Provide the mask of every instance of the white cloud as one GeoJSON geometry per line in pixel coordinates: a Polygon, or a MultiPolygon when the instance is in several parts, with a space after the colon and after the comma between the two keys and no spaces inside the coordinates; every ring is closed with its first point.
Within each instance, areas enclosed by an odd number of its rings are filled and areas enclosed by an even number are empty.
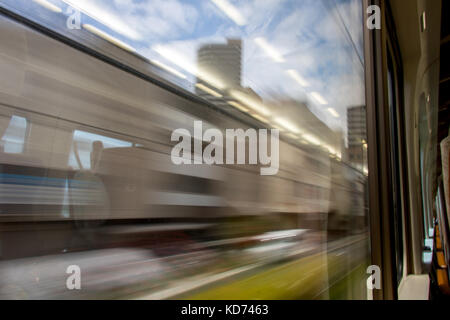
{"type": "MultiPolygon", "coordinates": [[[[189,72],[188,80],[195,81],[197,51],[200,45],[207,43],[224,43],[226,37],[240,37],[243,41],[243,85],[251,87],[264,98],[269,99],[274,96],[284,96],[311,101],[314,112],[330,125],[336,127],[345,127],[346,107],[364,104],[364,84],[363,69],[350,39],[358,46],[362,41],[361,5],[358,0],[338,1],[336,7],[317,0],[228,0],[245,19],[245,25],[239,25],[229,18],[211,1],[155,0],[144,1],[114,0],[114,6],[109,5],[130,27],[143,35],[145,42],[140,46],[136,46],[140,53],[150,58],[156,59],[181,71],[180,64],[171,63],[169,57],[159,54],[154,50],[157,45],[178,53],[182,56],[189,72]],[[262,36],[283,58],[283,63],[277,63],[268,58],[266,53],[252,40],[262,36]],[[325,108],[314,104],[314,99],[308,99],[309,93],[318,91],[330,104],[325,108]],[[286,70],[294,70],[309,84],[309,88],[304,88],[288,74],[286,70]],[[327,111],[328,106],[333,108],[342,116],[337,120],[327,111]],[[343,20],[351,38],[345,34],[343,20]]],[[[106,0],[95,0],[106,5],[106,0]]]]}
{"type": "MultiPolygon", "coordinates": [[[[129,0],[114,0],[116,14],[117,14],[130,26],[140,34],[142,34],[146,42],[164,39],[168,40],[172,39],[176,39],[194,30],[199,16],[198,10],[193,5],[188,2],[184,2],[176,0],[151,0],[140,2],[129,0]]],[[[111,7],[110,3],[104,7],[111,7]]],[[[110,1],[103,0],[106,4],[110,1]]]]}

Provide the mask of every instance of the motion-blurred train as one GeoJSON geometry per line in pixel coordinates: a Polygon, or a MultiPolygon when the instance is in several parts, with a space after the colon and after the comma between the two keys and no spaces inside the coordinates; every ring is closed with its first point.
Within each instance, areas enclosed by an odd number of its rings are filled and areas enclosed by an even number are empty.
{"type": "Polygon", "coordinates": [[[3,66],[1,94],[1,134],[4,138],[0,158],[1,163],[0,196],[1,223],[7,232],[2,234],[2,258],[18,257],[23,254],[50,253],[55,250],[62,250],[72,234],[69,226],[74,225],[78,228],[101,225],[116,220],[144,221],[196,219],[203,222],[236,217],[254,217],[283,222],[286,228],[326,228],[328,214],[332,213],[329,229],[349,230],[349,223],[355,218],[362,220],[352,230],[364,230],[365,213],[364,204],[359,202],[364,191],[365,175],[316,147],[297,146],[285,140],[280,141],[280,170],[277,176],[260,176],[259,167],[254,165],[205,165],[177,166],[172,163],[170,155],[173,144],[170,140],[171,132],[177,128],[191,129],[195,120],[201,120],[209,126],[223,129],[261,127],[260,123],[249,117],[239,119],[213,108],[204,101],[180,96],[10,20],[1,16],[1,62],[3,66]],[[42,222],[41,228],[51,228],[41,239],[39,233],[28,232],[29,225],[17,222],[42,222]],[[18,147],[21,152],[10,152],[18,147]]]}
{"type": "MultiPolygon", "coordinates": [[[[327,41],[334,37],[344,49],[343,57],[327,50],[332,59],[350,61],[350,68],[336,78],[365,95],[365,113],[354,126],[364,129],[359,140],[361,166],[346,159],[343,134],[323,129],[322,143],[306,143],[289,130],[281,131],[279,174],[272,176],[260,176],[260,165],[174,165],[171,160],[172,132],[180,127],[193,132],[194,121],[202,120],[204,128],[232,129],[269,128],[274,124],[254,114],[255,110],[245,99],[237,102],[230,92],[211,90],[202,75],[190,82],[142,55],[92,25],[73,30],[66,27],[67,12],[61,9],[85,1],[0,0],[0,298],[129,298],[158,299],[179,298],[224,299],[384,299],[437,297],[449,290],[448,207],[445,202],[447,167],[439,158],[440,143],[448,134],[448,66],[442,58],[449,49],[448,0],[383,0],[303,1],[332,22],[316,30],[327,41]],[[79,265],[83,271],[83,290],[71,291],[66,288],[67,265],[79,265]],[[381,288],[367,287],[368,265],[381,267],[381,288]],[[381,29],[369,29],[365,21],[374,5],[380,8],[381,29]],[[333,142],[327,133],[341,135],[333,142]]],[[[305,82],[288,63],[281,63],[280,71],[302,86],[305,82]]],[[[256,38],[267,60],[281,61],[261,38],[256,38]]],[[[289,120],[301,121],[282,102],[274,108],[289,120]]],[[[204,57],[218,48],[213,45],[201,47],[204,57]]],[[[240,87],[250,98],[258,98],[253,89],[240,87]]],[[[208,14],[224,14],[213,6],[208,14]]],[[[311,122],[317,133],[324,126],[311,122]]],[[[99,9],[112,9],[103,1],[99,9]]]]}

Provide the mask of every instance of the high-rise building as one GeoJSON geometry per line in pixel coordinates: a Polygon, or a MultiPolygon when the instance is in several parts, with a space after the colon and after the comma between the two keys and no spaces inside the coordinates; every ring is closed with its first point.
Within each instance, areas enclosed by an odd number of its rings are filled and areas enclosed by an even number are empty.
{"type": "MultiPolygon", "coordinates": [[[[224,85],[224,89],[230,89],[239,88],[241,85],[242,43],[241,39],[227,39],[227,43],[223,44],[206,44],[199,48],[197,55],[197,61],[199,70],[219,80],[224,85]]],[[[200,83],[202,82],[199,78],[197,81],[200,83]]]]}
{"type": "Polygon", "coordinates": [[[348,158],[349,162],[362,166],[364,166],[367,150],[367,140],[366,117],[366,110],[365,106],[358,106],[354,107],[347,108],[347,131],[348,153],[348,158]]]}

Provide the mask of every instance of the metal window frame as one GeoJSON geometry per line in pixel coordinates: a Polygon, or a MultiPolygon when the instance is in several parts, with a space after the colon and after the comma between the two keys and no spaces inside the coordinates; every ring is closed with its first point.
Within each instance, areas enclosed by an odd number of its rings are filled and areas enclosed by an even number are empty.
{"type": "Polygon", "coordinates": [[[406,133],[403,114],[404,106],[402,59],[395,30],[394,22],[388,1],[384,0],[363,0],[363,10],[364,22],[369,18],[366,9],[371,5],[378,5],[381,10],[381,30],[370,30],[364,25],[364,43],[367,121],[369,184],[369,205],[372,264],[380,266],[381,270],[381,289],[373,291],[373,299],[398,299],[397,267],[395,262],[394,213],[392,199],[393,190],[392,179],[392,168],[393,164],[390,158],[391,148],[391,124],[390,120],[387,81],[388,50],[394,61],[395,82],[397,110],[397,121],[396,126],[398,137],[398,164],[400,183],[400,194],[401,200],[400,207],[403,226],[403,236],[400,240],[406,255],[406,272],[411,273],[412,264],[411,253],[411,239],[409,215],[409,186],[407,170],[405,137],[406,133]]]}
{"type": "Polygon", "coordinates": [[[389,153],[390,145],[386,135],[391,131],[387,127],[389,116],[386,112],[388,104],[385,85],[386,73],[386,44],[383,30],[386,25],[385,16],[385,7],[381,0],[364,0],[364,22],[369,18],[366,9],[371,5],[378,5],[381,9],[382,29],[369,30],[365,24],[364,29],[364,44],[365,66],[367,122],[368,149],[369,187],[369,202],[371,254],[372,264],[379,266],[381,270],[381,289],[373,289],[373,299],[377,300],[384,299],[396,299],[396,291],[393,286],[394,272],[391,251],[392,242],[390,216],[392,212],[389,199],[391,187],[389,180],[390,164],[389,153]]]}

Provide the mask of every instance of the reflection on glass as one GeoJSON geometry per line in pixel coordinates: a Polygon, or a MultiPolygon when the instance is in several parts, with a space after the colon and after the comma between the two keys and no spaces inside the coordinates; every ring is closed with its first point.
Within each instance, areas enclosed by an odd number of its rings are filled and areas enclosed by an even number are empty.
{"type": "Polygon", "coordinates": [[[75,168],[86,169],[91,169],[91,160],[92,156],[91,154],[95,152],[97,148],[106,149],[110,148],[131,147],[132,143],[113,138],[78,130],[75,130],[73,134],[73,144],[71,152],[70,151],[69,165],[75,168]]]}
{"type": "Polygon", "coordinates": [[[135,1],[79,0],[0,0],[0,5],[118,62],[114,67],[4,17],[0,17],[1,41],[9,44],[0,49],[0,76],[13,80],[0,90],[18,105],[0,101],[2,139],[0,193],[0,225],[6,232],[0,234],[0,298],[126,298],[149,299],[189,298],[214,299],[366,299],[366,269],[368,261],[367,149],[361,2],[357,0],[284,0],[135,1]],[[192,129],[195,119],[220,130],[243,128],[276,128],[280,130],[280,170],[276,176],[262,176],[254,165],[176,166],[171,162],[171,132],[178,128],[192,129]],[[82,292],[65,289],[66,265],[79,265],[84,276],[82,292]],[[79,29],[69,29],[67,23],[77,9],[80,13],[79,29]],[[10,115],[20,109],[27,114],[26,119],[10,115]],[[172,90],[165,90],[154,83],[161,81],[172,90]]]}
{"type": "Polygon", "coordinates": [[[13,115],[10,120],[9,124],[2,138],[1,138],[3,146],[3,151],[6,153],[22,153],[24,149],[25,140],[27,129],[27,120],[22,117],[13,115]]]}

